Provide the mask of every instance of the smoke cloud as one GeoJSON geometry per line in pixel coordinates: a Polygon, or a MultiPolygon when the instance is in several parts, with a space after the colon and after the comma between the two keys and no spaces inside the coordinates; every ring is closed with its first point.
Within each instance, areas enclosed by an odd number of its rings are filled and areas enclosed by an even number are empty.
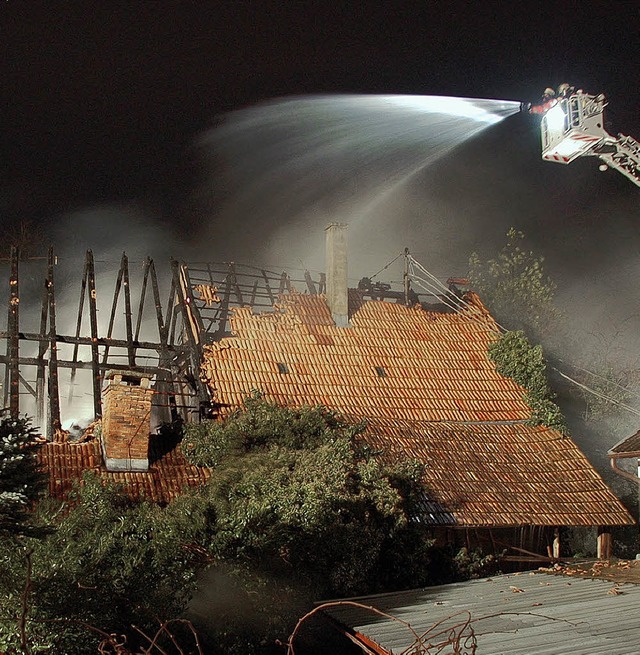
{"type": "MultiPolygon", "coordinates": [[[[461,100],[457,108],[446,98],[370,96],[327,96],[281,100],[231,113],[197,142],[203,165],[203,180],[197,198],[203,231],[224,257],[248,263],[323,270],[323,227],[332,220],[349,224],[349,268],[351,284],[376,272],[408,246],[415,258],[440,278],[466,274],[469,254],[475,250],[484,258],[493,257],[504,243],[507,230],[512,226],[524,232],[531,249],[545,257],[546,270],[558,284],[557,304],[566,315],[557,355],[567,362],[589,365],[600,359],[605,345],[613,366],[636,366],[640,328],[640,292],[638,288],[640,233],[639,189],[614,171],[599,173],[596,160],[586,158],[565,167],[540,160],[539,118],[518,112],[516,102],[461,100]]],[[[592,439],[584,442],[591,451],[603,452],[620,437],[610,432],[595,446],[592,439]]],[[[400,264],[384,271],[383,281],[401,280],[400,264]]]]}

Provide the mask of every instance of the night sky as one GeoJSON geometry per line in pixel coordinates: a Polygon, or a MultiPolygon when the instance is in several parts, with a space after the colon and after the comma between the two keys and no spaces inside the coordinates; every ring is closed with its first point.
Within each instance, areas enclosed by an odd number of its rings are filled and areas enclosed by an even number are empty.
{"type": "Polygon", "coordinates": [[[438,1],[404,2],[170,2],[166,1],[52,2],[4,0],[0,6],[2,102],[0,109],[0,214],[4,224],[29,219],[48,224],[61,214],[80,207],[115,201],[139,201],[152,208],[155,215],[168,222],[182,210],[198,176],[191,152],[195,137],[216,123],[222,113],[275,97],[323,93],[381,93],[428,94],[535,101],[546,85],[569,81],[592,92],[607,93],[618,130],[640,136],[638,54],[640,23],[636,3],[552,2],[531,3],[438,1]]]}

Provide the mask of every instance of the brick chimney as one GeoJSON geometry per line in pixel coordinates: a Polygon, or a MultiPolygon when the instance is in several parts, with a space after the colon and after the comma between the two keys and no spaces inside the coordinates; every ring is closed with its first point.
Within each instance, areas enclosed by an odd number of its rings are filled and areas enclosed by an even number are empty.
{"type": "Polygon", "coordinates": [[[153,390],[150,387],[150,379],[148,375],[130,371],[108,371],[105,375],[105,384],[102,395],[103,414],[102,425],[102,449],[107,471],[147,471],[149,466],[148,454],[153,390]]]}
{"type": "Polygon", "coordinates": [[[326,299],[333,319],[337,327],[349,327],[348,308],[347,247],[347,225],[332,223],[325,228],[326,234],[326,299]]]}

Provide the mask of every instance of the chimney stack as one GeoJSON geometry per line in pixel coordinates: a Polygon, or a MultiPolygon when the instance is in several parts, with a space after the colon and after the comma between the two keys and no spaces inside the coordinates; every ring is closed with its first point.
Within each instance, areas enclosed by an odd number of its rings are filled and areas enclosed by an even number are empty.
{"type": "Polygon", "coordinates": [[[347,225],[332,223],[326,227],[326,298],[333,319],[337,327],[349,327],[348,306],[347,246],[347,225]]]}
{"type": "Polygon", "coordinates": [[[102,449],[107,471],[146,471],[149,467],[148,453],[150,430],[150,419],[153,391],[150,387],[150,379],[148,375],[132,371],[108,371],[105,375],[106,384],[103,391],[102,449]]]}

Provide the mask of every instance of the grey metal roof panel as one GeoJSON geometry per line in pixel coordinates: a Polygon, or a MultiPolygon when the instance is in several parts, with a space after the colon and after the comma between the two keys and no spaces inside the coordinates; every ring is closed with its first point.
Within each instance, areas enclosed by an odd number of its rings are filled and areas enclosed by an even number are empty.
{"type": "MultiPolygon", "coordinates": [[[[417,634],[422,635],[441,621],[441,627],[452,626],[469,616],[478,644],[477,652],[483,655],[547,655],[565,653],[584,655],[602,652],[635,655],[640,654],[640,585],[629,584],[615,585],[610,581],[549,575],[542,573],[516,574],[397,593],[360,598],[351,600],[377,609],[408,623],[417,634]],[[619,593],[610,593],[614,586],[619,593]]],[[[407,650],[416,639],[407,626],[360,607],[339,604],[324,611],[337,622],[364,635],[394,655],[407,650]]]]}
{"type": "Polygon", "coordinates": [[[623,439],[610,448],[609,453],[612,454],[620,454],[629,455],[640,452],[640,431],[639,431],[629,437],[623,439]]]}

